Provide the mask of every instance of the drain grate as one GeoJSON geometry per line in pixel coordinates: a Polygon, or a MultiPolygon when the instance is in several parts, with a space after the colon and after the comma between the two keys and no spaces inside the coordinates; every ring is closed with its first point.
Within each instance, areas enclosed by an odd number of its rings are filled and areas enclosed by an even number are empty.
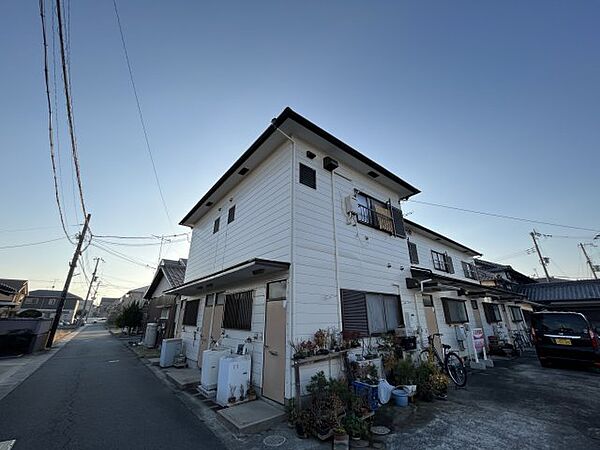
{"type": "Polygon", "coordinates": [[[286,438],[284,436],[278,435],[270,435],[272,436],[268,436],[263,440],[263,444],[268,447],[278,447],[282,445],[286,442],[286,438]]]}

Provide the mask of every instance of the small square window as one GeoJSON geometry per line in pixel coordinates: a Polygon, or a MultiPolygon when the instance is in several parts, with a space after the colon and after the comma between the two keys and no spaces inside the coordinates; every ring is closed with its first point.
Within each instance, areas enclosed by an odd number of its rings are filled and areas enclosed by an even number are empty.
{"type": "Polygon", "coordinates": [[[219,231],[220,222],[220,218],[216,218],[218,219],[215,219],[213,229],[213,234],[219,231]]]}
{"type": "Polygon", "coordinates": [[[478,304],[476,300],[471,300],[471,305],[473,310],[477,310],[478,308],[478,304]]]}
{"type": "Polygon", "coordinates": [[[316,190],[316,170],[310,167],[300,163],[299,166],[299,179],[300,183],[312,188],[316,190]]]}
{"type": "Polygon", "coordinates": [[[228,211],[228,221],[227,219],[228,224],[234,221],[235,219],[235,205],[233,205],[228,211]]]}

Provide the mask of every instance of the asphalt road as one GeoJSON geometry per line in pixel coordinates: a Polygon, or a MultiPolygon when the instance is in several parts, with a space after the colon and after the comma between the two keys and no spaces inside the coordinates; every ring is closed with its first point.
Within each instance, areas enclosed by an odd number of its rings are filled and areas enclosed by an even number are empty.
{"type": "Polygon", "coordinates": [[[422,403],[401,423],[391,425],[398,433],[393,437],[388,449],[510,449],[587,450],[600,448],[600,375],[599,371],[570,367],[541,368],[534,351],[530,350],[523,357],[512,360],[496,361],[496,367],[483,371],[472,373],[466,389],[449,389],[448,401],[436,401],[432,403],[422,403]]]}
{"type": "Polygon", "coordinates": [[[100,325],[89,325],[60,351],[0,402],[0,442],[16,439],[13,450],[38,449],[167,449],[211,449],[224,447],[209,429],[181,403],[175,395],[160,381],[126,348],[100,325]]]}

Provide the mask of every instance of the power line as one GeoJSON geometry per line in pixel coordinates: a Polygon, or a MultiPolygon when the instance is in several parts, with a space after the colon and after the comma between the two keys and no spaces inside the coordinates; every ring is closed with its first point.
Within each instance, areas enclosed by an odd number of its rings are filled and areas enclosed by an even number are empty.
{"type": "Polygon", "coordinates": [[[8,249],[26,247],[44,244],[66,239],[62,236],[57,238],[48,240],[35,242],[16,244],[4,246],[0,246],[0,249],[8,249]]]}
{"type": "Polygon", "coordinates": [[[113,0],[113,3],[122,45],[132,87],[136,102],[139,117],[145,140],[147,150],[151,163],[156,183],[160,196],[165,213],[170,226],[172,222],[163,193],[151,149],[146,126],[141,107],[139,98],[134,80],[132,68],[129,57],[126,45],[123,31],[117,5],[116,0],[113,0]]]}
{"type": "Polygon", "coordinates": [[[480,211],[469,209],[434,203],[408,199],[407,201],[419,204],[444,208],[454,210],[476,214],[506,219],[529,223],[541,224],[551,226],[585,231],[589,231],[595,233],[599,233],[600,229],[593,229],[549,222],[512,216],[501,214],[480,211]]]}
{"type": "Polygon", "coordinates": [[[48,56],[45,14],[45,9],[44,0],[40,0],[39,2],[43,40],[44,56],[44,78],[46,89],[46,95],[48,111],[48,131],[50,150],[51,162],[54,186],[55,200],[57,204],[61,225],[64,233],[67,238],[72,244],[76,244],[71,239],[68,233],[61,204],[59,191],[55,157],[52,121],[52,105],[50,91],[50,86],[48,70],[48,56]]]}
{"type": "Polygon", "coordinates": [[[70,86],[68,68],[66,57],[65,40],[63,28],[63,23],[61,5],[61,0],[56,0],[56,8],[57,16],[60,47],[61,61],[64,88],[66,103],[67,116],[69,125],[69,132],[71,140],[72,157],[75,168],[76,175],[82,209],[84,216],[87,216],[87,211],[85,205],[83,191],[80,168],[79,164],[77,146],[74,127],[74,121],[72,107],[72,100],[70,90],[70,86]]]}
{"type": "Polygon", "coordinates": [[[102,244],[92,243],[91,245],[104,251],[116,257],[136,265],[154,270],[156,270],[156,267],[139,260],[136,260],[124,254],[112,249],[103,246],[102,244]]]}

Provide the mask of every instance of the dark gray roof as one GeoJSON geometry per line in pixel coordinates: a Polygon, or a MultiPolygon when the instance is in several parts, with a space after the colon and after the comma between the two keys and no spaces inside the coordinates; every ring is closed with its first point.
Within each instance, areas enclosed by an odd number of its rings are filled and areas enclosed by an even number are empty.
{"type": "Polygon", "coordinates": [[[159,266],[150,285],[144,295],[144,299],[150,299],[163,276],[166,278],[171,288],[175,288],[181,285],[184,281],[187,259],[171,260],[167,259],[163,259],[159,265],[159,266]]]}
{"type": "Polygon", "coordinates": [[[9,295],[13,294],[21,289],[27,282],[27,280],[11,279],[0,279],[0,291],[5,293],[9,295]]]}
{"type": "Polygon", "coordinates": [[[111,305],[120,300],[120,298],[116,298],[102,297],[100,302],[100,306],[105,305],[111,305]]]}
{"type": "MultiPolygon", "coordinates": [[[[35,291],[30,291],[27,297],[46,298],[60,298],[63,291],[57,290],[33,290],[35,291]]],[[[83,300],[82,298],[76,295],[67,292],[67,298],[72,298],[78,300],[83,300]]]]}
{"type": "Polygon", "coordinates": [[[474,260],[477,268],[480,280],[493,280],[497,278],[497,274],[508,273],[512,276],[511,281],[518,283],[532,283],[537,281],[516,270],[511,265],[505,265],[478,258],[474,260]]]}
{"type": "Polygon", "coordinates": [[[600,301],[600,280],[578,280],[574,281],[567,281],[544,283],[537,283],[518,286],[519,292],[526,295],[529,300],[542,303],[547,302],[572,301],[600,301]]]}

